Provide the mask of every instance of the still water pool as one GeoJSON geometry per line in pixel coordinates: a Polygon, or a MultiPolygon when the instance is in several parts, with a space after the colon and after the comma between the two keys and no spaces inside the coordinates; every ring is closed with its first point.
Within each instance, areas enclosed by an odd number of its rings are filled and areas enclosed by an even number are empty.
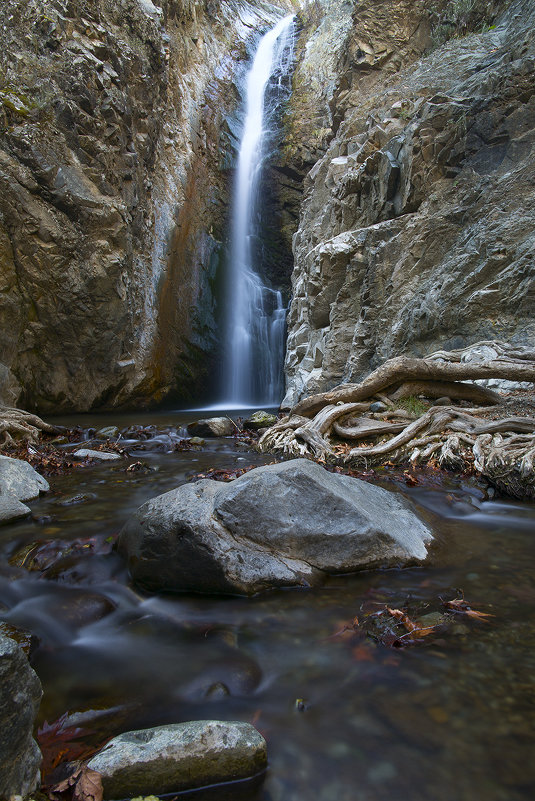
{"type": "Polygon", "coordinates": [[[119,463],[80,468],[50,480],[51,493],[31,504],[33,519],[0,528],[0,613],[3,619],[36,635],[31,660],[45,688],[39,723],[69,713],[66,725],[82,727],[87,744],[129,729],[187,720],[213,718],[253,722],[268,741],[270,764],[265,784],[246,801],[455,801],[518,801],[532,797],[535,790],[535,587],[533,565],[535,505],[488,498],[483,485],[456,477],[421,476],[413,487],[385,475],[376,479],[385,487],[404,494],[432,527],[436,537],[428,564],[416,569],[377,571],[332,578],[320,589],[270,592],[250,599],[184,595],[146,596],[130,585],[123,561],[111,548],[110,543],[134,509],[148,498],[175,487],[209,468],[234,468],[273,461],[251,452],[231,438],[208,441],[200,450],[168,452],[182,425],[197,415],[179,413],[148,416],[81,418],[61,422],[84,426],[155,424],[162,433],[119,463]],[[337,633],[365,610],[416,604],[430,612],[442,611],[441,600],[459,597],[461,591],[474,608],[494,615],[486,622],[461,618],[431,642],[404,649],[389,648],[349,631],[337,633]],[[44,559],[23,558],[30,544],[48,543],[44,559]],[[126,473],[126,466],[141,459],[150,470],[126,473]]]}

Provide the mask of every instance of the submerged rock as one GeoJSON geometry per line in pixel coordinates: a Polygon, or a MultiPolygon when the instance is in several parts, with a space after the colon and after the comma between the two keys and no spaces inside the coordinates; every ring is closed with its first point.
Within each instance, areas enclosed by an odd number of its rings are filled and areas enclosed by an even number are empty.
{"type": "Polygon", "coordinates": [[[232,436],[236,430],[236,426],[230,418],[226,417],[216,417],[212,418],[202,419],[189,424],[187,427],[188,433],[197,437],[223,437],[232,436]]]}
{"type": "Polygon", "coordinates": [[[162,794],[203,787],[208,785],[253,777],[265,770],[267,763],[267,748],[265,740],[252,725],[240,722],[192,721],[125,733],[111,740],[100,753],[91,759],[88,766],[102,775],[104,795],[108,800],[150,794],[162,794]]]}
{"type": "Polygon", "coordinates": [[[31,465],[24,461],[0,455],[0,524],[8,523],[24,517],[30,514],[30,509],[22,502],[37,498],[41,492],[49,491],[49,484],[31,465]]]}
{"type": "Polygon", "coordinates": [[[150,589],[251,594],[271,587],[308,585],[320,582],[326,574],[343,573],[369,567],[403,565],[425,559],[432,535],[401,496],[350,477],[329,472],[314,462],[299,459],[254,469],[229,484],[206,480],[182,486],[146,502],[128,522],[119,536],[118,549],[127,556],[132,579],[150,589]]]}
{"type": "Polygon", "coordinates": [[[0,633],[0,798],[10,798],[15,795],[26,796],[36,788],[40,777],[41,754],[37,745],[32,736],[33,727],[42,694],[41,686],[36,674],[30,666],[22,649],[14,640],[0,633]]]}

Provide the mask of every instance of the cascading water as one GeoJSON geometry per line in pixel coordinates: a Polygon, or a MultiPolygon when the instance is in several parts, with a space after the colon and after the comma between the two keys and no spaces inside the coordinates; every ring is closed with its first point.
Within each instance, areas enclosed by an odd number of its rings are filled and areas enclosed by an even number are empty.
{"type": "Polygon", "coordinates": [[[261,38],[250,70],[247,77],[245,122],[239,152],[232,215],[229,279],[227,297],[227,315],[226,331],[227,353],[224,360],[223,393],[224,399],[229,408],[259,404],[268,406],[279,405],[283,392],[283,367],[286,311],[280,292],[265,285],[259,274],[259,265],[254,263],[252,241],[258,234],[258,214],[262,167],[265,160],[270,131],[270,116],[273,109],[266,108],[266,92],[271,81],[282,91],[284,80],[288,75],[293,58],[294,25],[293,15],[283,18],[261,38]]]}

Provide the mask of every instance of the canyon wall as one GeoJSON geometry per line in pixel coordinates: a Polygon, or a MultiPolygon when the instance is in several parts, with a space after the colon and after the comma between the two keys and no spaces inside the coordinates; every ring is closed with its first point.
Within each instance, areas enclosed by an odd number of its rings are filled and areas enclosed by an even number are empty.
{"type": "Polygon", "coordinates": [[[184,401],[202,394],[217,358],[218,326],[216,298],[223,257],[233,153],[236,139],[239,82],[255,39],[282,12],[267,2],[168,0],[154,4],[147,0],[3,0],[1,12],[0,48],[0,400],[49,413],[156,402],[169,393],[184,401]]]}
{"type": "MultiPolygon", "coordinates": [[[[46,413],[153,404],[169,396],[182,403],[208,399],[220,351],[220,299],[228,232],[229,197],[240,126],[240,87],[257,38],[292,2],[224,0],[4,0],[0,24],[0,400],[46,413]]],[[[268,223],[262,243],[267,281],[287,290],[293,264],[286,365],[287,407],[304,395],[362,377],[383,360],[401,353],[419,354],[487,339],[504,339],[523,344],[534,340],[534,273],[535,3],[531,0],[432,0],[313,0],[298,10],[299,32],[292,97],[282,110],[279,146],[268,161],[263,214],[268,223]]]]}
{"type": "Polygon", "coordinates": [[[442,348],[459,347],[481,340],[496,339],[522,344],[533,343],[535,332],[535,37],[535,3],[529,0],[506,3],[428,3],[405,0],[364,0],[358,3],[323,2],[324,17],[314,34],[331,61],[330,78],[319,93],[309,75],[316,75],[318,52],[311,37],[296,77],[305,75],[304,88],[295,87],[291,145],[294,157],[324,139],[324,152],[305,177],[298,230],[294,237],[294,265],[286,363],[287,393],[283,406],[290,406],[304,395],[325,390],[341,382],[358,380],[387,358],[404,353],[420,355],[442,348]],[[316,96],[317,120],[301,112],[316,96]],[[351,25],[340,25],[343,16],[351,18],[351,25]]]}

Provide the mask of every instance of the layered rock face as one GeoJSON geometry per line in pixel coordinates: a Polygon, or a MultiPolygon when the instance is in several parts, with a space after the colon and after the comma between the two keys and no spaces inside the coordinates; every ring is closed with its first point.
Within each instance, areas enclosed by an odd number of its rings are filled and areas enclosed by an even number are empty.
{"type": "Polygon", "coordinates": [[[211,3],[192,0],[87,0],[83,4],[65,0],[7,0],[2,4],[0,102],[0,400],[48,412],[157,401],[171,390],[184,399],[199,391],[212,366],[217,339],[216,290],[226,224],[229,178],[229,158],[234,138],[226,119],[234,114],[239,98],[235,82],[245,65],[251,40],[282,12],[269,4],[225,0],[211,3]]]}
{"type": "Polygon", "coordinates": [[[428,4],[396,0],[355,3],[353,22],[337,65],[339,79],[330,101],[332,136],[327,151],[307,175],[299,228],[294,240],[295,263],[286,366],[288,391],[283,405],[288,406],[304,395],[325,390],[342,381],[356,381],[387,358],[404,353],[422,355],[437,349],[462,347],[479,340],[500,339],[527,345],[535,336],[533,274],[535,239],[533,148],[535,140],[535,39],[535,5],[527,0],[514,1],[479,33],[455,37],[432,50],[432,20],[428,4]]]}

